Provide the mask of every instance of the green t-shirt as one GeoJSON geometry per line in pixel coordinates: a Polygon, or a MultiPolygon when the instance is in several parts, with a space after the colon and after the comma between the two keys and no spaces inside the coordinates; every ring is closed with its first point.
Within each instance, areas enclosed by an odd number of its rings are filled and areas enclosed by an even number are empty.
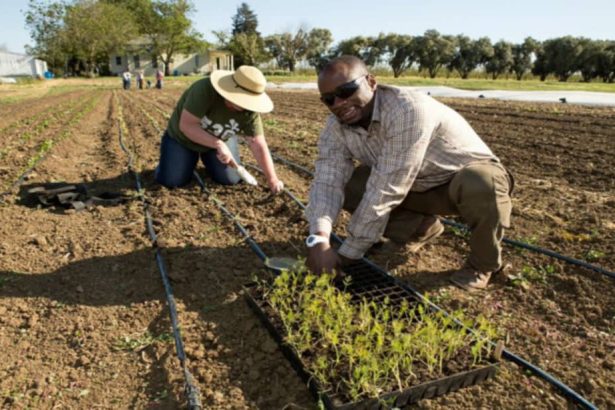
{"type": "Polygon", "coordinates": [[[194,82],[183,94],[179,100],[168,124],[168,134],[189,149],[199,152],[204,152],[213,149],[193,142],[180,131],[179,124],[181,113],[185,109],[195,116],[201,118],[201,127],[209,133],[225,141],[232,136],[250,136],[263,135],[263,128],[260,114],[248,111],[237,112],[229,110],[224,103],[224,98],[216,92],[209,77],[194,82]]]}

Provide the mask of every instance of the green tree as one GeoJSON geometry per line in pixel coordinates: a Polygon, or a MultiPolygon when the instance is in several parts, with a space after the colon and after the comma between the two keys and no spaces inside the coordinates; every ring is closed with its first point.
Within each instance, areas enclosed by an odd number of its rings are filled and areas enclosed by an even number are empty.
{"type": "Polygon", "coordinates": [[[513,60],[511,68],[511,72],[515,73],[516,79],[520,81],[523,78],[524,74],[532,69],[532,54],[536,52],[540,47],[540,43],[531,37],[527,37],[522,44],[514,44],[512,47],[512,54],[513,60]]]}
{"type": "Polygon", "coordinates": [[[455,51],[455,38],[447,35],[443,36],[436,30],[427,30],[422,37],[420,36],[415,39],[415,48],[421,70],[427,70],[430,78],[435,78],[442,67],[449,64],[453,59],[455,51]]]}
{"type": "Polygon", "coordinates": [[[391,34],[385,35],[381,33],[375,41],[377,45],[376,48],[383,51],[383,58],[391,68],[395,78],[396,78],[403,74],[413,63],[417,61],[417,54],[415,49],[415,45],[413,37],[408,35],[391,34]]]}
{"type": "Polygon", "coordinates": [[[593,79],[599,76],[599,67],[601,63],[601,55],[607,43],[605,42],[591,40],[583,37],[580,41],[582,49],[577,59],[577,67],[581,74],[584,82],[589,82],[593,79]]]}
{"type": "Polygon", "coordinates": [[[307,53],[309,45],[309,34],[305,29],[299,28],[296,33],[285,33],[272,35],[264,39],[265,45],[269,52],[276,60],[279,66],[286,68],[290,71],[294,73],[297,62],[304,58],[307,53]]]}
{"type": "Polygon", "coordinates": [[[578,58],[582,50],[582,45],[579,39],[571,36],[565,36],[544,41],[541,49],[537,54],[533,72],[541,76],[542,81],[549,74],[553,74],[558,77],[559,81],[565,82],[578,68],[578,58]]]}
{"type": "Polygon", "coordinates": [[[316,69],[317,73],[322,69],[330,57],[330,47],[333,42],[333,38],[330,30],[322,28],[314,28],[309,32],[308,39],[308,49],[306,55],[307,62],[316,69]]]}
{"type": "Polygon", "coordinates": [[[63,47],[72,57],[81,61],[87,74],[91,75],[99,68],[100,64],[107,64],[109,54],[115,50],[122,50],[126,45],[127,41],[134,37],[137,33],[132,16],[121,7],[115,5],[97,2],[92,0],[82,0],[71,6],[67,10],[61,35],[63,47]]]}
{"type": "Polygon", "coordinates": [[[62,32],[64,25],[64,17],[66,13],[67,4],[61,1],[50,3],[37,0],[29,0],[27,11],[24,12],[26,28],[30,31],[30,36],[34,43],[32,47],[27,46],[26,51],[31,55],[44,60],[48,63],[49,69],[57,73],[61,73],[65,70],[68,57],[62,43],[62,32]]]}
{"type": "Polygon", "coordinates": [[[258,21],[257,17],[253,10],[244,1],[237,9],[236,13],[231,20],[233,20],[232,35],[234,36],[241,33],[252,34],[256,34],[260,35],[261,34],[257,31],[258,21]]]}
{"type": "Polygon", "coordinates": [[[462,35],[458,35],[456,38],[456,47],[454,56],[449,65],[449,69],[458,71],[462,79],[467,79],[470,73],[480,65],[482,64],[486,64],[493,55],[493,47],[488,37],[479,38],[478,40],[473,40],[466,36],[462,35]]]}
{"type": "Polygon", "coordinates": [[[601,51],[599,52],[597,64],[597,75],[606,83],[611,83],[615,81],[615,41],[606,41],[601,51]]]}
{"type": "Polygon", "coordinates": [[[187,0],[159,0],[152,2],[153,13],[149,15],[151,20],[147,27],[142,28],[145,30],[144,34],[150,43],[148,46],[150,52],[163,61],[165,68],[165,75],[170,75],[173,59],[178,54],[188,54],[194,52],[202,52],[209,46],[203,39],[201,34],[194,29],[189,16],[194,10],[192,3],[187,0]]]}
{"type": "Polygon", "coordinates": [[[493,46],[493,56],[489,59],[485,65],[486,72],[491,75],[494,80],[498,78],[501,75],[509,72],[513,64],[512,45],[511,43],[501,40],[493,46]]]}
{"type": "Polygon", "coordinates": [[[267,59],[267,54],[265,50],[265,42],[257,30],[258,24],[258,18],[252,9],[245,3],[241,3],[232,19],[232,37],[228,43],[228,47],[234,54],[235,65],[238,67],[245,64],[251,65],[255,65],[267,59]]]}
{"type": "Polygon", "coordinates": [[[361,58],[367,66],[374,66],[381,58],[383,50],[379,48],[374,38],[361,36],[356,36],[354,37],[340,41],[332,52],[333,56],[352,55],[361,58]]]}
{"type": "Polygon", "coordinates": [[[268,58],[265,48],[264,42],[260,35],[256,34],[240,33],[234,36],[230,44],[230,49],[235,55],[235,60],[238,66],[245,64],[255,66],[264,61],[268,58]]]}

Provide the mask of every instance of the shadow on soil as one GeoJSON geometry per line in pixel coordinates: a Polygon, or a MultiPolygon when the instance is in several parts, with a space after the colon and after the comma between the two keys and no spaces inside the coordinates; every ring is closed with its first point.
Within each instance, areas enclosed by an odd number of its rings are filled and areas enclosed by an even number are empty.
{"type": "MultiPolygon", "coordinates": [[[[172,248],[164,250],[165,260],[177,303],[184,306],[183,312],[197,312],[203,323],[194,324],[179,314],[190,370],[199,381],[203,394],[204,408],[216,404],[215,398],[219,388],[234,386],[235,396],[239,388],[245,400],[261,408],[282,408],[294,402],[305,406],[312,402],[308,391],[287,363],[266,331],[240,295],[242,291],[241,285],[250,281],[254,273],[264,273],[261,262],[246,246],[240,245],[226,248],[172,248]],[[210,373],[212,365],[226,369],[222,374],[210,373]],[[204,354],[194,354],[204,348],[204,354]]],[[[70,263],[55,271],[41,274],[29,274],[13,272],[0,272],[0,298],[45,298],[66,305],[103,306],[123,306],[132,307],[148,301],[160,301],[163,307],[147,328],[152,335],[172,334],[165,296],[153,249],[147,249],[123,255],[93,258],[70,263]]],[[[150,373],[143,376],[146,381],[143,393],[152,398],[173,384],[163,363],[176,354],[170,342],[162,357],[157,357],[151,346],[145,349],[145,354],[152,360],[150,373]]],[[[156,401],[156,408],[180,408],[185,401],[181,395],[156,401]]],[[[269,242],[261,245],[267,254],[274,255],[291,251],[285,243],[269,242]]],[[[227,401],[231,392],[221,391],[227,401]]],[[[173,365],[179,369],[179,363],[175,360],[173,365]]]]}

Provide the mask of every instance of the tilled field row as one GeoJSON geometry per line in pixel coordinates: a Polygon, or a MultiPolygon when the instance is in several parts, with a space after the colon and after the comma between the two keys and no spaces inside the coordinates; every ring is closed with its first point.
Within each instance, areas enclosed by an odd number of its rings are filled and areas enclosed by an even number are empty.
{"type": "Polygon", "coordinates": [[[72,128],[78,124],[85,114],[86,116],[96,105],[100,98],[100,95],[94,95],[83,104],[73,103],[50,120],[43,123],[46,126],[36,128],[26,137],[21,138],[17,151],[9,151],[9,154],[14,153],[14,155],[7,155],[4,162],[3,170],[6,177],[0,180],[4,187],[3,192],[12,188],[15,184],[20,183],[23,178],[45,157],[55,144],[71,136],[72,128]]]}

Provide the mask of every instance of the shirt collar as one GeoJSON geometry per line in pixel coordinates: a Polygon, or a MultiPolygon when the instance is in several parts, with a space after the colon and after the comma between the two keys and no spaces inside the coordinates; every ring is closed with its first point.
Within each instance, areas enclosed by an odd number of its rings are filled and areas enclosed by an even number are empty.
{"type": "Polygon", "coordinates": [[[372,115],[371,122],[380,122],[381,120],[381,97],[380,86],[378,86],[375,91],[374,94],[374,103],[372,115]]]}

